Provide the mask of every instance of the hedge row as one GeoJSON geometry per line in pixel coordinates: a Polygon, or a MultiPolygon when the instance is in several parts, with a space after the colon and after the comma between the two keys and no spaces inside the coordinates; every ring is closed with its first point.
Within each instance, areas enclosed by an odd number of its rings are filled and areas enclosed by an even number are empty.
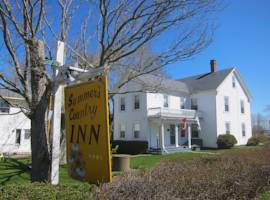
{"type": "Polygon", "coordinates": [[[51,200],[61,199],[66,200],[78,200],[95,199],[93,198],[93,194],[91,191],[90,185],[88,184],[82,184],[66,185],[54,186],[49,184],[41,183],[32,183],[34,184],[29,183],[25,184],[9,184],[4,186],[0,186],[0,200],[33,200],[37,199],[44,200],[42,199],[51,200]]]}
{"type": "Polygon", "coordinates": [[[146,141],[127,141],[119,140],[116,140],[112,141],[112,148],[115,148],[118,144],[118,148],[117,153],[122,154],[133,154],[131,155],[139,154],[143,154],[147,152],[148,146],[148,142],[146,141]]]}
{"type": "Polygon", "coordinates": [[[112,199],[123,200],[127,199],[131,200],[148,199],[174,199],[189,200],[193,199],[200,200],[243,200],[252,199],[264,192],[263,188],[269,185],[270,179],[270,147],[263,149],[234,151],[225,153],[217,156],[195,158],[189,161],[184,161],[180,159],[168,160],[161,161],[159,165],[146,171],[132,172],[125,174],[116,181],[111,184],[105,184],[97,190],[98,199],[112,199]]]}

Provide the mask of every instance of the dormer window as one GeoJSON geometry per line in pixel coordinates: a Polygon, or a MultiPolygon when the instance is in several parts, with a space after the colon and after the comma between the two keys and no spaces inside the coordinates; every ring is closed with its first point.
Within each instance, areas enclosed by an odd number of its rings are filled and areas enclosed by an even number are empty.
{"type": "Polygon", "coordinates": [[[236,81],[235,76],[232,76],[232,87],[235,88],[236,86],[236,81]]]}
{"type": "Polygon", "coordinates": [[[10,109],[10,105],[5,101],[4,100],[0,100],[0,112],[3,113],[9,113],[10,109]]]}
{"type": "Polygon", "coordinates": [[[167,108],[169,107],[169,101],[168,97],[169,99],[168,95],[164,95],[164,105],[163,106],[167,108]]]}

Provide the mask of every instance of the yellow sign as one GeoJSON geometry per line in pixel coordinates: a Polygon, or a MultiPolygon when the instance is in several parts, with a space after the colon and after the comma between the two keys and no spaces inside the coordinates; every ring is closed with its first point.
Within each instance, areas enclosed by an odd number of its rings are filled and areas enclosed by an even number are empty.
{"type": "Polygon", "coordinates": [[[111,172],[110,144],[109,125],[108,95],[107,90],[107,77],[104,76],[94,81],[71,86],[65,88],[65,110],[66,128],[67,152],[69,167],[69,174],[74,178],[86,181],[90,183],[111,182],[112,177],[111,172]]]}

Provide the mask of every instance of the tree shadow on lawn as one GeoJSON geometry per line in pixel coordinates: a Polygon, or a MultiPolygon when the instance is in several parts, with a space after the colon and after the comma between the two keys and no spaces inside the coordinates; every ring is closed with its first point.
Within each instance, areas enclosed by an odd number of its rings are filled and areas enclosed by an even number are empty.
{"type": "Polygon", "coordinates": [[[9,182],[14,182],[11,180],[29,180],[29,178],[31,171],[30,163],[28,162],[24,162],[26,161],[22,159],[6,158],[5,159],[5,160],[0,162],[0,185],[4,185],[9,182]]]}

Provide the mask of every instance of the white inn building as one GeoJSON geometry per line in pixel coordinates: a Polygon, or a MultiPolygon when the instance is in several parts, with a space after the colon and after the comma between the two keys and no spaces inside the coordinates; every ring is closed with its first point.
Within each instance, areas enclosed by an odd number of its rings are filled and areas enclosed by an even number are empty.
{"type": "Polygon", "coordinates": [[[0,101],[0,133],[1,137],[0,142],[0,153],[15,154],[31,154],[31,147],[30,130],[31,124],[29,119],[23,114],[18,106],[26,107],[25,102],[22,98],[15,95],[7,92],[3,90],[0,90],[1,96],[8,100],[9,104],[1,98],[0,101]]]}
{"type": "Polygon", "coordinates": [[[250,109],[251,95],[248,89],[236,68],[231,68],[217,71],[216,60],[211,60],[210,72],[177,80],[171,80],[152,75],[144,75],[137,78],[123,86],[118,94],[114,96],[114,128],[113,139],[131,141],[135,140],[148,142],[148,148],[152,150],[156,150],[162,153],[168,153],[177,151],[188,150],[195,144],[205,147],[217,147],[216,141],[219,134],[231,134],[235,136],[238,142],[237,145],[245,145],[252,134],[250,109]],[[133,91],[143,91],[141,92],[131,92],[133,91]]]}

